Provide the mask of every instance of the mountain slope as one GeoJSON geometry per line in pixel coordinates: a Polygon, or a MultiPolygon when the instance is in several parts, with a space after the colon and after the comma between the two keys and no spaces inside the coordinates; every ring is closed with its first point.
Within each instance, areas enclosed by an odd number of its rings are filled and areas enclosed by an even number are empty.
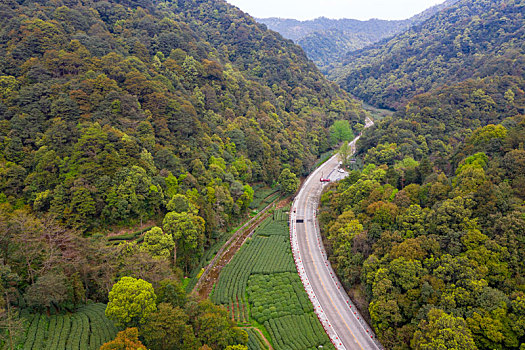
{"type": "Polygon", "coordinates": [[[520,349],[525,345],[523,302],[525,240],[522,235],[525,230],[525,152],[523,148],[524,120],[525,81],[510,77],[489,77],[481,80],[470,80],[416,97],[407,107],[363,133],[360,144],[361,157],[367,165],[362,171],[353,171],[348,178],[331,188],[324,197],[319,215],[329,257],[342,282],[370,316],[371,322],[385,348],[392,349],[520,349]]]}
{"type": "MultiPolygon", "coordinates": [[[[224,240],[233,227],[246,217],[255,192],[250,184],[275,186],[284,168],[289,182],[306,173],[319,156],[330,148],[330,127],[337,121],[348,126],[365,118],[358,104],[336,85],[327,81],[297,46],[221,0],[110,0],[35,0],[13,1],[0,1],[0,313],[0,324],[10,324],[9,329],[0,331],[0,347],[50,349],[98,346],[112,335],[90,332],[91,321],[107,328],[109,320],[73,311],[89,301],[109,303],[104,315],[124,328],[136,326],[147,349],[224,349],[233,344],[247,345],[248,337],[225,309],[184,293],[182,276],[197,276],[205,248],[224,240]],[[17,316],[30,314],[30,328],[17,316]],[[64,320],[48,314],[65,313],[64,320]]],[[[122,345],[124,339],[138,347],[137,329],[129,329],[103,348],[122,345]]],[[[313,313],[305,321],[327,346],[328,341],[313,313]]],[[[289,328],[298,329],[293,320],[289,328]]]]}
{"type": "Polygon", "coordinates": [[[525,103],[525,55],[523,43],[524,1],[492,1],[464,0],[405,33],[372,47],[350,55],[357,68],[348,75],[349,90],[375,104],[399,109],[362,133],[358,146],[358,157],[366,166],[332,187],[324,197],[319,216],[330,260],[342,281],[368,314],[382,344],[388,349],[522,349],[525,345],[523,304],[525,233],[525,152],[523,146],[525,103]]]}
{"type": "MultiPolygon", "coordinates": [[[[523,145],[525,130],[525,78],[508,74],[508,66],[493,64],[489,77],[468,79],[440,87],[411,98],[403,107],[365,131],[359,141],[359,158],[367,165],[327,191],[319,216],[326,239],[327,252],[340,278],[368,314],[382,344],[389,349],[522,349],[525,345],[524,316],[525,254],[525,151],[523,145]]],[[[524,61],[517,59],[512,67],[516,72],[525,68],[524,61]]],[[[467,66],[457,66],[465,71],[472,68],[467,66]]]]}
{"type": "Polygon", "coordinates": [[[444,10],[425,22],[389,40],[377,44],[365,49],[348,54],[343,67],[331,73],[332,78],[336,79],[345,89],[373,105],[390,108],[398,108],[413,96],[446,84],[450,84],[470,78],[491,76],[496,73],[522,76],[525,48],[525,20],[523,16],[525,2],[509,0],[463,0],[453,6],[444,10]]]}
{"type": "Polygon", "coordinates": [[[333,65],[337,64],[344,57],[347,52],[359,49],[385,38],[408,29],[410,25],[410,20],[392,21],[373,19],[366,21],[362,21],[351,19],[334,20],[325,18],[320,18],[308,21],[300,21],[289,19],[268,18],[257,20],[265,24],[271,29],[277,31],[285,37],[291,39],[303,48],[310,59],[325,73],[329,72],[333,65]]]}
{"type": "Polygon", "coordinates": [[[329,147],[327,129],[336,119],[359,120],[359,106],[336,86],[325,79],[299,48],[223,1],[115,1],[53,2],[29,0],[22,3],[11,1],[0,3],[0,192],[5,201],[30,205],[35,211],[52,213],[70,226],[89,231],[111,225],[141,222],[163,214],[171,197],[178,192],[190,198],[205,221],[209,240],[216,229],[226,226],[245,211],[250,200],[247,183],[262,181],[274,183],[285,165],[298,174],[306,173],[314,159],[329,147]]]}
{"type": "Polygon", "coordinates": [[[290,19],[270,18],[256,19],[260,22],[266,24],[269,28],[278,32],[286,38],[291,39],[303,48],[307,54],[323,72],[327,73],[340,63],[341,59],[350,51],[354,51],[406,30],[410,27],[426,20],[441,10],[453,4],[459,0],[448,0],[443,3],[432,7],[406,20],[388,20],[372,19],[365,21],[350,19],[333,20],[321,17],[313,20],[299,21],[290,19]]]}

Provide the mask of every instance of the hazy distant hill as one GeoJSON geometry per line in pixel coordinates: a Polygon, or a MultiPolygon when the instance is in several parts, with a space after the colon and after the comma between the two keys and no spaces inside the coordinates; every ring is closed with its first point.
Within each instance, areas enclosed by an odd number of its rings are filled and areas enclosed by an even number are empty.
{"type": "Polygon", "coordinates": [[[292,19],[270,18],[256,19],[260,22],[265,24],[271,29],[278,32],[286,38],[290,39],[301,46],[312,60],[325,72],[329,70],[332,64],[337,63],[347,52],[357,50],[386,38],[404,31],[410,27],[426,20],[444,8],[453,4],[459,0],[448,0],[442,4],[434,6],[419,14],[405,20],[388,20],[372,19],[365,21],[350,19],[341,19],[337,20],[321,17],[313,20],[301,21],[292,19]]]}
{"type": "Polygon", "coordinates": [[[362,21],[354,19],[331,19],[324,17],[320,17],[313,20],[301,21],[293,19],[283,19],[274,17],[270,18],[256,19],[260,22],[266,24],[269,28],[278,32],[286,38],[291,39],[297,42],[314,33],[322,33],[326,31],[331,31],[335,30],[344,33],[363,34],[365,33],[373,37],[382,37],[385,35],[391,35],[396,33],[400,30],[407,28],[409,20],[396,20],[392,21],[376,19],[371,19],[366,21],[362,21]]]}

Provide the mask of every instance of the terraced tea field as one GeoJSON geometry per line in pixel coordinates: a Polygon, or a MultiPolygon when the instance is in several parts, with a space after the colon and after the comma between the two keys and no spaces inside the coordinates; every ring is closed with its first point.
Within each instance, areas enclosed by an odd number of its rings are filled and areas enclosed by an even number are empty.
{"type": "Polygon", "coordinates": [[[25,316],[28,323],[26,338],[22,348],[24,350],[95,350],[99,349],[101,345],[115,338],[117,330],[113,323],[104,314],[106,304],[93,304],[81,308],[76,312],[70,315],[53,315],[49,317],[42,314],[34,314],[25,316]]]}
{"type": "MultiPolygon", "coordinates": [[[[314,349],[320,347],[334,349],[316,316],[296,270],[291,251],[289,238],[288,217],[286,210],[279,209],[259,226],[252,237],[247,241],[222,272],[211,296],[212,301],[226,306],[232,318],[239,323],[247,325],[253,324],[263,328],[275,349],[292,350],[314,349]]],[[[249,334],[249,350],[261,350],[265,345],[252,330],[249,334]]]]}

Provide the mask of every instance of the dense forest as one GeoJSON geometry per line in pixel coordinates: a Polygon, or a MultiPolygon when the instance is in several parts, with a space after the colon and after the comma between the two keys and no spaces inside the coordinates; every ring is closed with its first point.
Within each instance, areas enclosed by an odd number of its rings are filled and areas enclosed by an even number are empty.
{"type": "Polygon", "coordinates": [[[360,147],[366,166],[362,171],[353,171],[349,177],[324,194],[320,217],[332,263],[346,286],[354,297],[363,299],[363,307],[368,309],[370,318],[383,344],[391,349],[435,349],[442,343],[447,348],[476,349],[519,349],[525,341],[525,264],[523,258],[525,251],[525,153],[523,145],[525,130],[523,81],[518,85],[512,78],[490,79],[483,81],[469,81],[412,99],[409,109],[381,122],[371,131],[365,131],[360,147]],[[457,334],[451,340],[440,333],[457,334]]]}
{"type": "Polygon", "coordinates": [[[250,191],[245,187],[247,183],[262,181],[272,184],[286,165],[298,175],[306,173],[316,157],[329,148],[327,128],[337,118],[358,121],[359,113],[356,104],[323,78],[297,47],[257,24],[249,17],[222,2],[192,1],[145,3],[97,2],[65,6],[59,2],[26,1],[23,6],[14,2],[2,5],[1,80],[1,154],[0,191],[8,202],[17,205],[29,204],[37,212],[50,212],[71,227],[87,231],[99,226],[144,220],[163,212],[168,201],[177,193],[189,196],[205,219],[208,233],[224,225],[246,208],[250,191]]]}
{"type": "Polygon", "coordinates": [[[300,21],[291,19],[271,18],[256,19],[262,23],[266,24],[269,28],[278,32],[286,38],[290,39],[303,48],[310,59],[314,61],[323,73],[329,73],[338,66],[348,53],[363,48],[381,40],[405,31],[411,27],[424,21],[443,9],[457,2],[459,0],[448,0],[426,10],[419,14],[404,20],[390,20],[372,19],[364,21],[352,19],[343,19],[335,20],[322,17],[312,20],[300,21]]]}
{"type": "MultiPolygon", "coordinates": [[[[215,350],[247,342],[246,333],[235,326],[222,308],[185,296],[179,280],[197,264],[205,249],[224,231],[244,217],[255,194],[250,184],[261,182],[274,186],[282,173],[292,178],[306,174],[319,156],[331,148],[330,127],[337,121],[354,126],[365,117],[358,104],[334,84],[328,82],[298,47],[223,1],[200,0],[158,1],[142,0],[80,1],[13,0],[0,2],[0,320],[2,329],[51,342],[46,315],[68,312],[87,302],[109,302],[105,315],[124,331],[116,337],[116,342],[143,342],[149,349],[195,349],[205,345],[215,350]],[[121,244],[110,236],[123,227],[144,227],[140,240],[121,244]],[[25,333],[18,313],[41,312],[43,320],[25,333]],[[138,304],[142,312],[132,315],[138,304]],[[139,300],[133,293],[141,290],[139,300]]],[[[72,321],[71,328],[86,324],[80,316],[72,321]]],[[[97,317],[94,306],[85,313],[97,317]]],[[[13,336],[5,340],[13,347],[13,336]]]]}
{"type": "Polygon", "coordinates": [[[525,41],[524,2],[519,0],[462,0],[419,25],[414,26],[409,30],[390,39],[348,54],[342,67],[330,72],[331,78],[338,81],[346,90],[375,106],[393,109],[397,109],[415,95],[429,91],[445,84],[451,84],[471,78],[482,78],[494,75],[512,75],[523,76],[525,41]]]}
{"type": "MultiPolygon", "coordinates": [[[[419,88],[432,90],[414,97],[415,90],[402,86],[395,95],[389,90],[364,88],[373,103],[394,107],[404,104],[392,117],[386,117],[364,133],[358,144],[358,155],[364,163],[364,168],[352,171],[349,177],[324,192],[319,216],[330,258],[345,286],[367,314],[383,345],[389,349],[525,349],[525,153],[524,146],[525,124],[525,88],[522,40],[516,40],[522,33],[523,2],[470,0],[444,11],[422,25],[397,38],[409,38],[413,50],[405,51],[403,39],[392,47],[381,68],[386,70],[400,64],[385,77],[399,83],[412,83],[411,74],[433,72],[426,85],[414,78],[413,84],[419,88]],[[469,29],[472,49],[461,55],[444,47],[448,39],[469,29]],[[443,63],[444,70],[436,69],[431,58],[437,53],[455,56],[454,63],[443,63]],[[425,43],[425,52],[419,52],[421,43],[425,43]],[[501,19],[495,31],[496,17],[501,19]],[[401,80],[398,73],[408,75],[401,80]]],[[[377,61],[368,67],[371,75],[379,72],[373,69],[377,61]]],[[[387,82],[371,76],[370,81],[387,82]]]]}

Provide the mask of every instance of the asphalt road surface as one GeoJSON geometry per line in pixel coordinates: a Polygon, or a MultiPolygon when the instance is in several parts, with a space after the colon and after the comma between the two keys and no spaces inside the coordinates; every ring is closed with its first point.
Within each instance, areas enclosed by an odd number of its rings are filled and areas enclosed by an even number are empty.
{"type": "Polygon", "coordinates": [[[370,327],[365,323],[339,282],[327,259],[320,235],[316,213],[321,192],[326,183],[320,182],[320,178],[328,178],[332,181],[338,180],[348,175],[338,171],[339,161],[335,155],[312,173],[302,187],[294,202],[290,217],[292,249],[298,270],[306,290],[317,314],[336,348],[340,349],[355,350],[382,349],[370,327]]]}

